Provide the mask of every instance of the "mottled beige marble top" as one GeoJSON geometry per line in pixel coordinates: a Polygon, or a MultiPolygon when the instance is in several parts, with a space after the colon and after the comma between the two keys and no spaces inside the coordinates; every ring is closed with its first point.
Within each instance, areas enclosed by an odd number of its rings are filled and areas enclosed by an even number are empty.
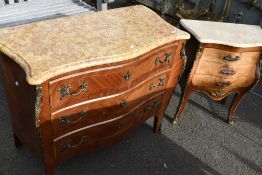
{"type": "Polygon", "coordinates": [[[229,23],[216,22],[191,20],[182,19],[181,21],[181,25],[193,35],[194,35],[197,40],[202,43],[210,43],[221,44],[235,47],[239,47],[243,48],[252,47],[262,46],[262,30],[260,26],[252,25],[239,24],[229,23]]]}
{"type": "Polygon", "coordinates": [[[172,26],[163,20],[151,10],[143,6],[134,6],[130,7],[122,8],[112,10],[88,14],[84,14],[39,22],[0,30],[0,51],[6,54],[19,64],[25,71],[27,75],[27,80],[29,84],[35,85],[40,84],[55,76],[75,70],[87,67],[122,61],[134,58],[159,46],[172,41],[191,38],[189,34],[178,29],[172,26]]]}

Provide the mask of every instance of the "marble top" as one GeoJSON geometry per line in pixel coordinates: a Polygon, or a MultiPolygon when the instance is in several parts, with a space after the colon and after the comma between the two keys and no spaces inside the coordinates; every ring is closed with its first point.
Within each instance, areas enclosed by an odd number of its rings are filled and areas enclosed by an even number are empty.
{"type": "Polygon", "coordinates": [[[25,25],[2,29],[0,31],[0,51],[6,54],[21,66],[26,73],[28,83],[32,85],[40,84],[55,76],[79,69],[93,66],[123,61],[134,58],[159,46],[177,40],[182,40],[191,38],[189,34],[178,29],[169,24],[162,19],[155,13],[144,6],[140,5],[99,12],[83,14],[39,22],[25,25]]]}
{"type": "Polygon", "coordinates": [[[260,26],[253,25],[237,24],[232,23],[212,22],[208,21],[190,20],[182,19],[180,22],[182,26],[194,36],[199,42],[204,43],[210,43],[226,45],[236,47],[246,48],[249,47],[255,47],[262,46],[262,30],[260,26]]]}

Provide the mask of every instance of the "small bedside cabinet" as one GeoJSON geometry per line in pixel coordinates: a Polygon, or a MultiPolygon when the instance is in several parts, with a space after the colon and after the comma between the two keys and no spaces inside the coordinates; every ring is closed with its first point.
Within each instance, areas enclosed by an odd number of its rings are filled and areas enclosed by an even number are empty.
{"type": "Polygon", "coordinates": [[[247,92],[257,84],[260,76],[260,66],[259,62],[261,57],[262,45],[262,31],[259,26],[213,22],[189,20],[181,20],[182,27],[194,36],[186,43],[186,54],[188,57],[186,70],[183,76],[186,79],[186,83],[183,87],[181,84],[182,94],[180,103],[172,123],[176,123],[188,100],[192,92],[197,91],[205,93],[214,100],[219,101],[219,100],[224,101],[229,94],[236,93],[231,103],[227,118],[228,123],[232,124],[233,116],[240,101],[247,92]]]}

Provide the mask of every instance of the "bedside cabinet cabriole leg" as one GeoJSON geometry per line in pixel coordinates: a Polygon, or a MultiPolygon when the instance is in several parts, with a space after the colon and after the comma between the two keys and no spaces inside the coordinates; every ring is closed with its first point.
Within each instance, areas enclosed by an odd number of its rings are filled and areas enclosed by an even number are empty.
{"type": "Polygon", "coordinates": [[[258,61],[256,68],[255,79],[251,85],[245,89],[241,91],[235,95],[230,106],[230,108],[228,114],[228,118],[227,122],[232,125],[233,123],[233,119],[235,111],[241,100],[244,96],[247,93],[257,84],[260,78],[260,64],[258,61]]]}
{"type": "Polygon", "coordinates": [[[237,93],[234,97],[230,106],[228,113],[228,117],[227,122],[231,125],[233,124],[233,120],[234,114],[238,105],[239,104],[241,99],[242,99],[245,94],[246,93],[240,92],[242,93],[237,93]]]}
{"type": "Polygon", "coordinates": [[[180,113],[181,114],[189,99],[191,94],[192,94],[193,90],[192,92],[192,89],[187,87],[183,92],[182,90],[182,97],[181,95],[179,105],[178,107],[175,115],[172,122],[174,124],[176,124],[180,117],[180,113]]]}

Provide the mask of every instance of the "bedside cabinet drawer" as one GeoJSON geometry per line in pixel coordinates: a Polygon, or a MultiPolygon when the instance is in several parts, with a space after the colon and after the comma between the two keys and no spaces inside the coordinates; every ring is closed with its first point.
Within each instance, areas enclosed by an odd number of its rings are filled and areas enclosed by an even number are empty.
{"type": "Polygon", "coordinates": [[[236,89],[241,88],[247,87],[254,81],[255,77],[255,76],[246,77],[230,78],[221,78],[213,76],[207,75],[195,75],[194,77],[193,75],[192,84],[193,86],[198,88],[203,87],[208,87],[212,89],[225,89],[228,91],[232,91],[236,89]]]}
{"type": "Polygon", "coordinates": [[[225,64],[244,65],[250,64],[253,65],[257,63],[257,62],[260,58],[260,52],[232,52],[224,50],[211,48],[204,48],[203,55],[202,53],[201,60],[202,60],[219,63],[223,64],[227,63],[225,64]]]}
{"type": "Polygon", "coordinates": [[[53,140],[54,152],[54,157],[59,160],[61,159],[65,159],[74,155],[80,154],[81,152],[92,151],[103,147],[112,142],[116,142],[125,136],[133,129],[137,127],[147,119],[149,115],[153,115],[157,113],[161,104],[162,100],[162,95],[155,95],[137,106],[130,111],[123,114],[124,115],[117,116],[110,120],[106,120],[100,123],[90,126],[83,128],[53,140]]]}
{"type": "Polygon", "coordinates": [[[149,55],[145,55],[133,62],[126,64],[115,66],[110,67],[105,70],[100,70],[100,69],[78,73],[59,78],[55,80],[49,82],[50,89],[49,87],[51,110],[55,111],[71,105],[92,99],[113,95],[133,87],[158,73],[169,70],[171,69],[174,59],[176,49],[177,45],[176,45],[169,46],[159,49],[155,51],[149,55]]]}
{"type": "Polygon", "coordinates": [[[162,73],[153,77],[145,82],[133,88],[110,97],[97,99],[94,101],[92,100],[86,101],[83,103],[72,106],[55,112],[51,114],[54,137],[55,138],[74,130],[84,127],[96,124],[106,120],[110,120],[117,116],[119,116],[129,112],[143,102],[156,94],[162,93],[166,86],[170,72],[162,73]]]}
{"type": "Polygon", "coordinates": [[[256,66],[255,64],[253,65],[248,64],[244,65],[224,64],[206,61],[200,60],[200,61],[195,74],[198,75],[209,75],[218,77],[223,78],[233,78],[244,77],[248,77],[251,75],[255,75],[256,66]]]}

